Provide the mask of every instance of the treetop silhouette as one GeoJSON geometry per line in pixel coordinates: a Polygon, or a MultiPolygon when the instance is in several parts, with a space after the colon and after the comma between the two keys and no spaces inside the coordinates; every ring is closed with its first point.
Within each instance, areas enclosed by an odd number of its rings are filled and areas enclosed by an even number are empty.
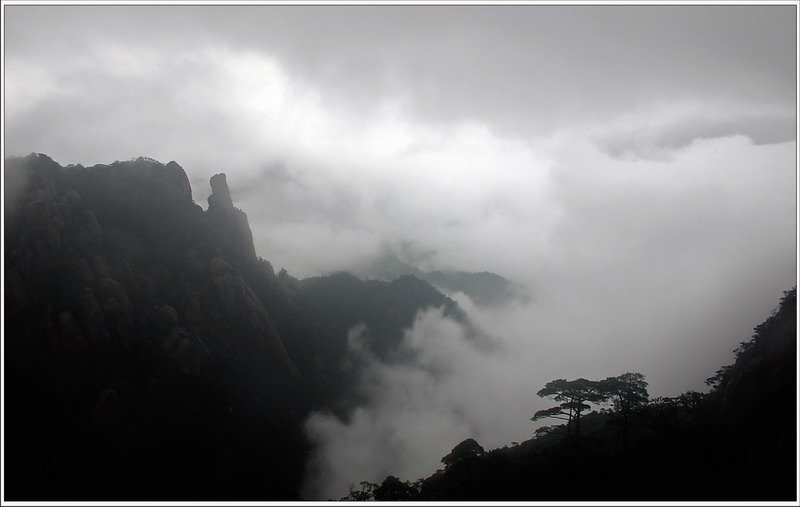
{"type": "Polygon", "coordinates": [[[567,434],[571,434],[573,425],[575,429],[575,436],[580,436],[580,420],[584,411],[591,409],[590,403],[602,403],[612,400],[614,409],[623,416],[623,432],[627,429],[629,418],[635,408],[648,400],[647,383],[643,374],[630,372],[614,377],[609,377],[600,381],[581,378],[573,380],[557,379],[549,382],[536,394],[541,397],[550,397],[558,402],[562,402],[558,406],[537,411],[530,420],[535,421],[545,418],[553,418],[567,421],[567,434]]]}
{"type": "Polygon", "coordinates": [[[600,382],[579,378],[569,381],[562,379],[558,379],[548,382],[543,388],[538,391],[537,395],[541,397],[552,397],[555,401],[562,402],[556,407],[537,411],[531,419],[534,421],[548,417],[566,420],[569,434],[574,423],[576,437],[580,435],[580,419],[583,412],[592,407],[587,403],[599,403],[605,401],[608,397],[600,382]]]}

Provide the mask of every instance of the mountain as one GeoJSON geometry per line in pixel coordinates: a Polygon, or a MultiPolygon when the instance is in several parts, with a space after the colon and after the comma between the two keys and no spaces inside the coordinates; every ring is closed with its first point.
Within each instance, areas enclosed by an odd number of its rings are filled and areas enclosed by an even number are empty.
{"type": "Polygon", "coordinates": [[[216,176],[208,212],[193,202],[187,176],[178,164],[143,159],[89,167],[61,167],[44,154],[6,160],[6,171],[26,181],[26,189],[6,212],[4,296],[5,306],[6,427],[14,438],[6,440],[8,498],[39,499],[88,499],[259,498],[264,494],[291,499],[302,476],[305,446],[299,426],[307,410],[300,376],[254,286],[278,286],[269,265],[256,259],[245,215],[232,206],[223,175],[216,176]]]}
{"type": "Polygon", "coordinates": [[[91,166],[61,166],[45,155],[35,154],[4,161],[9,190],[5,199],[4,342],[6,499],[25,500],[297,500],[309,449],[302,423],[313,409],[329,409],[345,415],[359,371],[346,368],[348,330],[363,323],[370,331],[364,338],[377,355],[388,358],[420,309],[443,305],[450,316],[465,318],[457,304],[420,279],[406,276],[391,282],[362,281],[346,274],[298,281],[283,270],[277,277],[270,263],[257,256],[246,214],[234,206],[224,172],[213,176],[207,211],[194,202],[187,174],[176,162],[163,163],[147,158],[91,166]]]}
{"type": "Polygon", "coordinates": [[[424,273],[421,278],[429,282],[436,287],[450,293],[463,292],[479,306],[490,307],[503,305],[513,301],[525,302],[527,298],[523,291],[522,287],[494,273],[489,272],[437,271],[424,273]]]}
{"type": "Polygon", "coordinates": [[[495,273],[485,271],[481,272],[451,271],[447,270],[423,271],[411,263],[404,261],[388,247],[384,247],[380,254],[358,273],[363,277],[380,280],[392,280],[405,275],[411,275],[428,282],[440,290],[452,294],[458,292],[464,293],[476,304],[483,307],[492,307],[501,306],[515,301],[526,302],[530,299],[524,287],[495,273]]]}
{"type": "Polygon", "coordinates": [[[297,310],[297,321],[307,324],[289,344],[290,355],[297,358],[297,364],[316,396],[315,407],[324,407],[334,412],[342,418],[362,400],[356,394],[360,375],[359,364],[354,364],[348,340],[355,332],[362,341],[371,355],[384,361],[391,361],[396,355],[396,350],[406,331],[412,325],[419,310],[425,308],[443,308],[445,316],[457,320],[470,330],[476,340],[483,336],[471,326],[467,317],[456,302],[440,293],[428,283],[411,275],[404,275],[390,282],[371,280],[361,280],[345,272],[295,281],[283,271],[278,277],[286,284],[288,296],[297,310]]]}

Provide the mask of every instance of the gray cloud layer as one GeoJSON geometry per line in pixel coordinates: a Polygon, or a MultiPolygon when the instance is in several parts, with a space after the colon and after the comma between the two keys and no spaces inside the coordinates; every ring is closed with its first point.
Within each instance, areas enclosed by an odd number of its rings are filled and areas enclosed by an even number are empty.
{"type": "MultiPolygon", "coordinates": [[[[363,480],[361,464],[386,442],[388,404],[431,423],[430,428],[459,428],[451,437],[476,436],[487,448],[530,436],[528,416],[539,407],[533,393],[552,377],[603,377],[633,370],[645,373],[656,396],[703,388],[702,380],[731,358],[730,350],[743,341],[796,280],[796,6],[5,6],[5,155],[45,152],[61,163],[95,164],[142,156],[178,161],[188,172],[196,199],[203,205],[210,175],[225,170],[235,203],[249,215],[259,255],[299,276],[363,267],[388,245],[410,244],[426,254],[421,269],[491,270],[527,285],[533,296],[529,305],[484,311],[463,300],[474,318],[498,341],[498,352],[477,365],[457,326],[426,312],[408,337],[421,356],[445,361],[449,374],[433,382],[420,363],[369,366],[366,371],[381,386],[349,427],[320,414],[309,422],[309,431],[323,446],[309,491],[332,495],[345,478],[330,470],[330,460],[345,456],[336,439],[360,441],[350,481],[363,480]],[[457,410],[451,401],[471,397],[493,401],[457,410]],[[357,438],[360,421],[374,425],[373,438],[357,438]],[[489,412],[508,416],[491,422],[489,412]]],[[[414,429],[394,442],[409,452],[378,469],[415,478],[437,466],[441,448],[417,444],[435,441],[448,450],[458,442],[414,429]]]]}
{"type": "MultiPolygon", "coordinates": [[[[796,48],[793,6],[606,6],[402,7],[398,6],[248,7],[105,6],[33,7],[6,7],[7,57],[69,62],[105,47],[119,45],[165,52],[210,46],[266,53],[276,58],[294,78],[317,86],[334,107],[345,107],[366,114],[388,95],[400,99],[412,114],[426,121],[490,121],[493,128],[539,132],[567,122],[597,120],[607,115],[661,101],[709,98],[724,104],[731,100],[778,109],[794,106],[796,48]]],[[[178,67],[165,72],[183,72],[178,67]]]]}

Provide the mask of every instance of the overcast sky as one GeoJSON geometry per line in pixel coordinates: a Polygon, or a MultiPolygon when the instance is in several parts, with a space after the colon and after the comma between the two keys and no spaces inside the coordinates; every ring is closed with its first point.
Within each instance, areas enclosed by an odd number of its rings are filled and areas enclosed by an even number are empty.
{"type": "Polygon", "coordinates": [[[226,172],[236,206],[247,212],[260,256],[300,277],[363,266],[386,248],[404,244],[422,268],[497,272],[529,287],[531,304],[486,311],[455,295],[497,342],[492,352],[474,350],[457,325],[431,310],[409,332],[404,346],[417,350],[421,362],[387,365],[364,359],[369,401],[348,425],[320,413],[309,421],[309,433],[321,445],[308,494],[343,496],[348,481],[379,480],[389,473],[413,480],[436,469],[439,459],[461,440],[474,435],[487,449],[531,437],[530,414],[549,405],[534,393],[551,378],[603,378],[632,370],[646,374],[652,395],[676,395],[688,389],[704,390],[703,380],[732,360],[731,350],[749,336],[796,280],[796,6],[4,6],[5,156],[44,152],[61,164],[97,164],[143,156],[181,163],[191,179],[195,200],[205,208],[211,174],[226,172]],[[424,360],[447,366],[448,376],[432,378],[424,360]]]}

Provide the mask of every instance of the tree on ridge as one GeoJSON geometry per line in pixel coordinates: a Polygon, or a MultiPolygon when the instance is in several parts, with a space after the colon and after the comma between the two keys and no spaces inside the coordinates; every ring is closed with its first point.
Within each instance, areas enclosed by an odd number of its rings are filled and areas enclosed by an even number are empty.
{"type": "Polygon", "coordinates": [[[566,420],[568,435],[571,434],[571,429],[574,423],[576,437],[580,437],[580,421],[582,412],[592,407],[587,403],[601,403],[610,397],[605,391],[601,382],[588,380],[584,378],[579,378],[574,380],[557,379],[549,382],[536,394],[541,397],[551,397],[558,402],[562,402],[558,406],[547,409],[537,411],[530,420],[535,421],[544,418],[553,418],[566,420]]]}

